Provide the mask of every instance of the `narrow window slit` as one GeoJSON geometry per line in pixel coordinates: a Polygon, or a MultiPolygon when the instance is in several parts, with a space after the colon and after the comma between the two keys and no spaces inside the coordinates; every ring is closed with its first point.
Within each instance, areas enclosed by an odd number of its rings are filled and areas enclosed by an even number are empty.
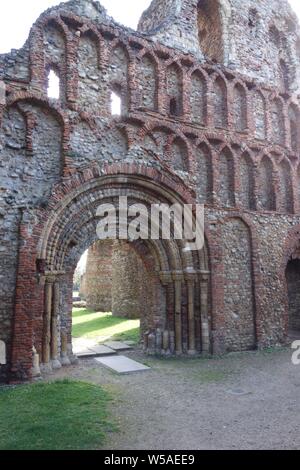
{"type": "Polygon", "coordinates": [[[121,116],[122,112],[122,102],[121,97],[116,94],[115,92],[111,92],[111,114],[117,116],[121,116]]]}
{"type": "Polygon", "coordinates": [[[60,97],[60,79],[58,75],[54,70],[50,70],[49,74],[48,75],[48,83],[47,94],[48,98],[57,99],[61,98],[60,97]]]}

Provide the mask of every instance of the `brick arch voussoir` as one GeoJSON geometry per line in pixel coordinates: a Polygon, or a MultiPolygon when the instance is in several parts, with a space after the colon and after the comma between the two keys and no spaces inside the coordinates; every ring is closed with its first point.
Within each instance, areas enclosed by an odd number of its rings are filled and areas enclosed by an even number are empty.
{"type": "Polygon", "coordinates": [[[293,259],[300,259],[300,223],[288,231],[284,244],[283,249],[283,253],[281,265],[279,266],[278,273],[279,278],[284,288],[285,295],[284,308],[285,306],[284,320],[286,335],[288,331],[289,319],[289,311],[288,292],[288,288],[286,276],[286,272],[287,266],[289,261],[293,259]]]}
{"type": "Polygon", "coordinates": [[[38,37],[40,30],[44,35],[44,30],[48,25],[52,23],[57,29],[59,31],[63,34],[66,43],[70,41],[72,36],[70,31],[66,24],[65,24],[61,18],[61,12],[57,13],[45,13],[41,15],[33,27],[32,26],[31,35],[34,38],[36,34],[38,37]]]}
{"type": "Polygon", "coordinates": [[[119,47],[123,49],[127,55],[128,65],[129,66],[131,62],[133,62],[135,58],[130,47],[129,42],[127,39],[119,37],[114,38],[109,45],[109,48],[110,54],[113,54],[115,50],[119,47]]]}
{"type": "Polygon", "coordinates": [[[285,272],[288,262],[292,259],[300,259],[300,223],[288,231],[284,244],[283,249],[283,256],[281,265],[279,269],[281,278],[285,278],[285,272]]]}
{"type": "Polygon", "coordinates": [[[263,149],[259,154],[257,158],[258,165],[261,165],[263,159],[268,158],[270,161],[272,165],[272,171],[275,172],[277,171],[278,166],[276,161],[275,160],[274,153],[276,153],[280,156],[282,152],[278,153],[278,149],[277,147],[275,152],[274,149],[275,151],[274,147],[272,151],[269,149],[263,149]]]}
{"type": "Polygon", "coordinates": [[[210,74],[210,80],[212,84],[213,87],[214,85],[214,83],[219,79],[223,80],[226,89],[226,93],[228,96],[228,91],[230,82],[229,81],[225,75],[222,71],[218,70],[219,71],[215,71],[211,76],[210,74]]]}
{"type": "Polygon", "coordinates": [[[67,115],[58,104],[55,103],[51,100],[46,97],[42,93],[26,91],[19,91],[12,94],[7,101],[7,106],[12,106],[16,104],[24,102],[28,102],[34,106],[35,105],[39,106],[50,112],[56,116],[56,117],[63,126],[64,133],[67,133],[66,138],[68,137],[69,121],[67,115]]]}
{"type": "Polygon", "coordinates": [[[205,145],[209,151],[211,153],[214,149],[213,145],[212,145],[206,137],[207,136],[201,136],[196,139],[195,142],[194,146],[195,150],[199,148],[200,146],[205,145]]]}
{"type": "Polygon", "coordinates": [[[156,131],[157,130],[161,130],[165,131],[168,135],[174,134],[178,134],[178,136],[183,136],[185,135],[180,132],[178,132],[178,128],[175,124],[167,123],[169,124],[164,123],[162,124],[161,122],[154,120],[155,121],[151,120],[152,121],[147,121],[144,125],[139,131],[139,135],[143,138],[150,133],[152,133],[156,131]]]}
{"type": "Polygon", "coordinates": [[[163,187],[175,194],[185,203],[191,204],[195,203],[195,194],[188,188],[177,178],[172,178],[172,175],[168,174],[147,166],[129,163],[117,163],[111,164],[105,163],[102,167],[97,163],[96,163],[70,176],[63,179],[61,183],[56,184],[53,189],[47,208],[37,211],[37,231],[39,231],[41,226],[48,220],[50,214],[55,212],[60,204],[65,200],[69,200],[71,192],[75,198],[83,189],[83,186],[96,180],[101,177],[110,176],[116,176],[121,175],[145,178],[156,185],[163,187]]]}
{"type": "Polygon", "coordinates": [[[158,72],[159,68],[161,65],[159,60],[152,50],[151,50],[148,48],[144,48],[137,54],[137,58],[142,61],[145,58],[149,57],[154,64],[156,69],[156,73],[158,72]]]}
{"type": "MultiPolygon", "coordinates": [[[[91,231],[96,237],[96,227],[95,216],[98,204],[102,201],[115,205],[115,200],[119,193],[118,189],[108,189],[98,192],[97,187],[95,187],[93,192],[86,192],[71,201],[70,205],[65,208],[57,223],[49,233],[48,242],[48,249],[49,257],[46,262],[55,269],[61,269],[57,266],[62,266],[64,255],[68,250],[70,242],[86,236],[87,227],[91,226],[91,231]],[[60,258],[56,258],[57,264],[52,258],[52,254],[57,251],[59,246],[60,258]]],[[[149,205],[157,202],[157,198],[151,193],[129,189],[128,197],[133,198],[141,203],[149,205]]],[[[90,238],[90,233],[87,237],[90,238]]]]}

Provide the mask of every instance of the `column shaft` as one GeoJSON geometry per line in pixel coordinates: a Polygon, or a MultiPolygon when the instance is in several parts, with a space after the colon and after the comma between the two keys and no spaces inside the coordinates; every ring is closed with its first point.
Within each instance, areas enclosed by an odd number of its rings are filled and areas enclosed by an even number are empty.
{"type": "Polygon", "coordinates": [[[194,280],[189,280],[187,281],[188,293],[188,319],[189,341],[189,348],[188,353],[190,354],[194,354],[196,353],[195,342],[195,321],[194,300],[194,280]]]}
{"type": "Polygon", "coordinates": [[[176,280],[175,283],[175,333],[176,353],[181,355],[182,351],[182,313],[181,309],[182,291],[182,283],[180,280],[176,280]]]}
{"type": "Polygon", "coordinates": [[[209,333],[208,310],[208,282],[206,279],[200,281],[201,309],[201,320],[202,342],[202,351],[205,352],[209,353],[210,351],[210,340],[209,333]]]}
{"type": "Polygon", "coordinates": [[[43,324],[43,364],[50,364],[50,352],[51,330],[51,322],[52,306],[52,302],[53,284],[46,281],[45,288],[45,308],[43,324]]]}

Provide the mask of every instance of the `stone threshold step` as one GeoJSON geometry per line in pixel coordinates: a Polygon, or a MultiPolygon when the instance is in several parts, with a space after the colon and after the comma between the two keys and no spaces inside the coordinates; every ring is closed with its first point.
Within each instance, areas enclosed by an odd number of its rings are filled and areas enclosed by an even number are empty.
{"type": "Polygon", "coordinates": [[[141,372],[145,371],[150,370],[150,367],[144,365],[126,357],[126,356],[117,355],[113,356],[110,356],[96,359],[94,359],[105,367],[119,374],[127,374],[141,372]]]}
{"type": "Polygon", "coordinates": [[[127,342],[115,341],[106,341],[104,344],[103,342],[104,346],[105,346],[115,351],[127,351],[132,349],[132,346],[126,343],[127,342]]]}
{"type": "Polygon", "coordinates": [[[106,346],[101,345],[99,346],[90,347],[82,351],[79,352],[75,355],[79,358],[100,357],[102,357],[116,355],[116,351],[106,346]]]}

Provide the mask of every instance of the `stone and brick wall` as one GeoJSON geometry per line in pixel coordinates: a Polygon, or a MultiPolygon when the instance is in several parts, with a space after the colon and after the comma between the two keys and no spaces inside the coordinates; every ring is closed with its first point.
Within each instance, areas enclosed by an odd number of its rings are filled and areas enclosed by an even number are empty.
{"type": "Polygon", "coordinates": [[[87,308],[97,311],[106,312],[112,312],[112,241],[99,241],[99,242],[91,246],[88,252],[85,277],[85,297],[87,304],[87,308]]]}
{"type": "MultiPolygon", "coordinates": [[[[6,103],[0,105],[0,278],[3,288],[0,292],[0,338],[7,346],[7,366],[0,366],[0,378],[6,377],[9,369],[16,378],[28,377],[33,345],[44,359],[49,357],[45,305],[50,305],[50,286],[45,290],[45,282],[60,286],[59,311],[47,312],[60,318],[60,328],[67,331],[69,352],[71,348],[72,273],[82,253],[96,241],[96,209],[100,202],[115,204],[119,194],[127,195],[132,202],[155,203],[164,201],[199,202],[206,205],[206,244],[203,251],[188,257],[180,245],[160,242],[135,247],[145,268],[141,275],[144,283],[153,286],[144,298],[149,314],[143,327],[149,333],[148,349],[175,353],[200,351],[220,352],[281,344],[285,342],[288,329],[288,291],[285,273],[288,259],[298,257],[300,238],[299,86],[300,54],[299,24],[286,1],[220,0],[155,0],[143,15],[137,33],[116,24],[99,4],[90,0],[73,0],[46,11],[33,26],[28,40],[22,49],[0,56],[0,79],[6,86],[6,103]],[[47,91],[50,70],[60,76],[60,99],[48,98],[47,91]],[[111,92],[117,93],[123,103],[121,117],[111,114],[111,92]]],[[[290,300],[295,295],[297,281],[292,274],[289,284],[290,300]]],[[[59,338],[52,338],[52,351],[61,344],[59,338]]]]}

